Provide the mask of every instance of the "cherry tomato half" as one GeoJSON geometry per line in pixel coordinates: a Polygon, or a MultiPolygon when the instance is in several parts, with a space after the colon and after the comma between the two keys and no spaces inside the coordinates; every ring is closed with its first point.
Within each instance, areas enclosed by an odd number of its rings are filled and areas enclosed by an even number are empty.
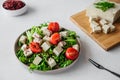
{"type": "Polygon", "coordinates": [[[67,48],[65,55],[67,59],[74,60],[78,58],[79,54],[79,52],[75,49],[71,47],[69,48],[67,48]]]}
{"type": "Polygon", "coordinates": [[[30,48],[32,52],[36,53],[41,52],[42,52],[42,48],[40,48],[39,43],[33,42],[32,41],[29,45],[30,48]]]}
{"type": "Polygon", "coordinates": [[[56,22],[51,22],[50,24],[49,22],[48,29],[53,32],[58,32],[59,30],[59,24],[56,22]]]}
{"type": "Polygon", "coordinates": [[[50,38],[50,42],[55,45],[58,44],[59,40],[60,42],[60,34],[59,33],[56,33],[52,34],[50,38]]]}

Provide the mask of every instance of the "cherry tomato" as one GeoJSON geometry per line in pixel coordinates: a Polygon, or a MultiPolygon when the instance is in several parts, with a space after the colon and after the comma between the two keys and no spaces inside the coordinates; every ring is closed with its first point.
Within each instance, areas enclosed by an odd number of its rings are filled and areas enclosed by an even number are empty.
{"type": "Polygon", "coordinates": [[[51,22],[50,24],[49,22],[48,29],[53,32],[58,32],[59,30],[59,24],[56,22],[51,22]]]}
{"type": "Polygon", "coordinates": [[[75,49],[71,47],[69,48],[67,48],[65,55],[67,59],[74,60],[78,58],[79,54],[79,52],[75,49]]]}
{"type": "Polygon", "coordinates": [[[59,40],[60,42],[60,34],[59,33],[56,33],[52,34],[50,38],[50,42],[55,45],[58,44],[59,40]]]}
{"type": "Polygon", "coordinates": [[[41,52],[42,52],[42,48],[40,48],[39,43],[33,42],[32,41],[29,45],[30,48],[32,52],[36,53],[41,52]]]}

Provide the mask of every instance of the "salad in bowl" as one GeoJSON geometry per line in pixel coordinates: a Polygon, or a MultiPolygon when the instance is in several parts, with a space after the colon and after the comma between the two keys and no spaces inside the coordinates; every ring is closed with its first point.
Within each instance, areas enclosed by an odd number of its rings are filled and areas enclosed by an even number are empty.
{"type": "Polygon", "coordinates": [[[78,37],[74,31],[68,30],[64,28],[61,28],[58,22],[51,22],[47,23],[44,23],[39,26],[33,26],[32,28],[27,30],[20,35],[16,41],[15,46],[15,52],[16,56],[19,60],[21,62],[26,65],[27,65],[30,70],[35,70],[45,72],[49,72],[58,70],[65,69],[69,67],[75,63],[78,59],[80,54],[80,43],[78,37]]]}

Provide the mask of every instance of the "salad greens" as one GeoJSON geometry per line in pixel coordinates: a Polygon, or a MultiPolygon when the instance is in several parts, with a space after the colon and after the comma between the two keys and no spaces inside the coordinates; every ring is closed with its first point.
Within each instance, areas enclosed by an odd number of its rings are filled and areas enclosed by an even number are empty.
{"type": "MultiPolygon", "coordinates": [[[[64,49],[59,56],[56,56],[53,51],[53,50],[56,46],[55,45],[51,45],[51,46],[46,52],[44,51],[40,53],[37,53],[37,54],[33,52],[33,54],[31,56],[27,57],[24,55],[24,52],[21,48],[23,44],[24,43],[22,43],[18,40],[17,44],[17,48],[16,55],[19,60],[26,65],[28,65],[30,70],[38,70],[45,71],[52,70],[60,68],[63,68],[73,63],[74,62],[73,60],[69,60],[65,57],[65,53],[67,48],[72,46],[73,45],[78,43],[77,40],[77,36],[75,32],[73,31],[68,30],[64,29],[63,29],[58,32],[64,31],[68,31],[68,35],[69,36],[60,38],[67,43],[65,44],[67,45],[63,46],[63,50],[64,49]],[[52,68],[49,66],[47,62],[49,57],[52,57],[55,61],[57,64],[57,65],[52,68]],[[42,59],[42,61],[37,65],[34,64],[33,61],[34,60],[36,56],[40,56],[42,59]]],[[[23,33],[27,38],[26,44],[29,45],[31,41],[32,43],[33,39],[32,35],[35,33],[39,34],[42,38],[45,36],[42,31],[41,28],[43,27],[47,27],[48,25],[48,23],[44,23],[39,26],[34,26],[30,29],[28,30],[24,33],[23,33]]]]}
{"type": "Polygon", "coordinates": [[[101,0],[100,2],[94,3],[95,7],[102,10],[104,12],[111,8],[114,8],[115,6],[115,4],[113,3],[101,0]]]}

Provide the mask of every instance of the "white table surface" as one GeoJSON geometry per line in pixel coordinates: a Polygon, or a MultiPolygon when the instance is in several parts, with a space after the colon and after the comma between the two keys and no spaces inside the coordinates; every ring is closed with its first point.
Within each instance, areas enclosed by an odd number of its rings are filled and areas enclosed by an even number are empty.
{"type": "MultiPolygon", "coordinates": [[[[70,16],[85,9],[88,5],[94,1],[95,0],[26,0],[26,2],[29,7],[28,12],[25,14],[21,16],[17,17],[12,17],[6,16],[4,13],[3,15],[0,7],[0,80],[119,80],[119,78],[103,70],[100,70],[96,68],[91,64],[88,62],[88,58],[91,58],[103,65],[107,68],[114,71],[118,73],[120,73],[120,46],[118,46],[111,50],[107,52],[104,50],[94,41],[83,32],[74,24],[69,20],[70,16]],[[56,21],[60,23],[63,27],[76,31],[79,36],[80,36],[82,45],[81,49],[82,51],[78,62],[72,67],[68,70],[64,72],[53,74],[49,74],[31,73],[24,67],[19,62],[15,56],[14,49],[14,44],[16,39],[21,33],[27,29],[31,28],[31,26],[36,25],[38,25],[43,22],[47,22],[45,21],[56,21]]],[[[2,4],[3,0],[0,0],[0,5],[2,4]]]]}

